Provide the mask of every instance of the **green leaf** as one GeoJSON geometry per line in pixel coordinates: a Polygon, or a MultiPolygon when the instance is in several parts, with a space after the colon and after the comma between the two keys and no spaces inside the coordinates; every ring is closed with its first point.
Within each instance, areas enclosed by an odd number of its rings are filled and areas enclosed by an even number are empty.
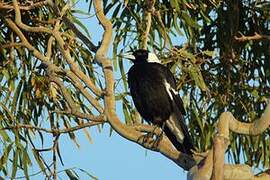
{"type": "Polygon", "coordinates": [[[44,164],[40,157],[39,153],[34,149],[32,149],[32,152],[36,161],[38,164],[41,170],[45,173],[45,171],[46,169],[44,164]]]}
{"type": "Polygon", "coordinates": [[[18,85],[17,85],[15,93],[13,97],[12,108],[11,107],[11,112],[15,112],[16,108],[16,106],[20,106],[21,105],[19,101],[19,97],[23,87],[23,81],[21,81],[23,80],[19,81],[18,85]]]}
{"type": "MultiPolygon", "coordinates": [[[[2,138],[5,143],[6,141],[6,143],[11,141],[11,140],[6,131],[4,130],[0,130],[0,135],[2,138]]],[[[0,123],[0,127],[3,128],[1,124],[0,123]]]]}
{"type": "Polygon", "coordinates": [[[88,18],[94,17],[94,15],[90,15],[89,12],[86,12],[79,9],[74,9],[70,12],[75,13],[82,15],[88,16],[88,18]]]}
{"type": "Polygon", "coordinates": [[[0,160],[0,164],[1,170],[5,164],[6,165],[9,155],[10,152],[12,148],[13,144],[14,143],[10,143],[7,147],[5,147],[3,154],[0,160]]]}
{"type": "Polygon", "coordinates": [[[215,55],[215,51],[211,51],[205,50],[207,51],[204,51],[201,53],[210,57],[214,57],[215,55]]]}
{"type": "Polygon", "coordinates": [[[130,114],[127,106],[125,102],[124,101],[122,107],[125,119],[125,121],[127,125],[130,125],[131,121],[130,114]]]}
{"type": "Polygon", "coordinates": [[[192,107],[193,105],[192,112],[193,113],[195,117],[194,118],[197,122],[199,126],[201,133],[205,132],[204,131],[204,127],[202,123],[202,119],[200,118],[198,113],[195,109],[195,107],[196,107],[194,103],[196,102],[192,102],[192,107]]]}
{"type": "Polygon", "coordinates": [[[191,77],[195,82],[195,83],[201,90],[205,92],[209,92],[209,90],[205,83],[204,79],[200,70],[198,66],[196,65],[190,65],[188,68],[189,73],[191,77]]]}
{"type": "Polygon", "coordinates": [[[126,74],[123,63],[123,59],[121,58],[119,58],[118,63],[119,63],[119,67],[121,75],[123,81],[124,89],[126,92],[128,91],[127,82],[126,74]]]}
{"type": "Polygon", "coordinates": [[[31,161],[26,148],[24,148],[23,153],[22,165],[24,173],[26,179],[29,180],[28,167],[28,165],[31,165],[31,161]]]}
{"type": "Polygon", "coordinates": [[[180,28],[178,24],[178,15],[175,13],[173,17],[173,24],[175,29],[178,34],[178,35],[183,36],[183,33],[180,28]]]}
{"type": "Polygon", "coordinates": [[[98,180],[98,178],[92,175],[88,172],[82,169],[79,169],[79,170],[88,175],[91,179],[96,180],[98,180]]]}
{"type": "Polygon", "coordinates": [[[122,5],[120,2],[119,4],[115,9],[112,15],[113,18],[117,17],[118,14],[122,5]]]}
{"type": "Polygon", "coordinates": [[[65,171],[70,180],[79,180],[79,178],[74,174],[72,170],[68,169],[65,170],[65,171]]]}
{"type": "Polygon", "coordinates": [[[180,11],[180,8],[178,3],[180,2],[176,0],[170,0],[170,1],[172,8],[176,10],[177,12],[180,11]]]}
{"type": "Polygon", "coordinates": [[[80,27],[87,35],[90,40],[91,38],[90,34],[88,30],[88,29],[83,23],[73,16],[70,17],[72,21],[80,27]]]}
{"type": "Polygon", "coordinates": [[[197,29],[201,27],[197,22],[192,19],[190,15],[189,16],[187,12],[182,10],[180,14],[180,15],[183,19],[184,21],[188,26],[189,27],[197,28],[197,29]]]}
{"type": "Polygon", "coordinates": [[[11,176],[13,180],[16,176],[18,164],[19,155],[20,153],[20,149],[17,148],[14,152],[13,158],[12,161],[13,161],[12,164],[12,173],[11,176]]]}

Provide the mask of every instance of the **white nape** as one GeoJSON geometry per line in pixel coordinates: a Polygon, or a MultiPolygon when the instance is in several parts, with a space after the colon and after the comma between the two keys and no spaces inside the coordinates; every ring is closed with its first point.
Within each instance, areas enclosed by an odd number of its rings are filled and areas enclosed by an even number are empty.
{"type": "Polygon", "coordinates": [[[147,61],[150,63],[157,63],[161,64],[161,62],[156,55],[157,54],[152,53],[148,53],[148,57],[147,61]]]}

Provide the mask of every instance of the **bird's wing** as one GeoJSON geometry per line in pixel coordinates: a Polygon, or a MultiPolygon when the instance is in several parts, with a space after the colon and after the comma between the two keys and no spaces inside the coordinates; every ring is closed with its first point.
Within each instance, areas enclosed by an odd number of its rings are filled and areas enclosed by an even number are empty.
{"type": "MultiPolygon", "coordinates": [[[[168,121],[168,123],[166,121],[166,125],[167,129],[165,127],[165,133],[177,149],[182,152],[189,154],[192,154],[191,150],[194,149],[193,141],[190,135],[181,112],[179,110],[174,100],[173,104],[174,112],[170,117],[168,121]],[[167,125],[169,123],[172,125],[171,127],[167,125]],[[177,132],[180,130],[178,129],[181,129],[181,133],[177,132]],[[171,133],[175,136],[173,136],[169,133],[171,133]],[[179,143],[180,141],[180,145],[179,143]]],[[[177,96],[173,96],[174,99],[177,96]]]]}
{"type": "Polygon", "coordinates": [[[184,115],[186,115],[186,112],[184,108],[183,102],[181,98],[176,90],[176,81],[173,74],[172,73],[167,67],[163,66],[162,65],[162,69],[165,73],[164,72],[165,76],[166,77],[164,77],[169,84],[173,92],[172,95],[173,93],[173,98],[177,107],[179,108],[180,112],[184,115]]]}
{"type": "Polygon", "coordinates": [[[166,89],[170,98],[171,98],[173,107],[174,114],[169,118],[168,122],[166,122],[167,130],[166,129],[164,130],[168,132],[165,134],[169,134],[168,130],[169,131],[174,134],[174,135],[176,139],[172,138],[169,139],[171,140],[181,142],[182,145],[179,145],[182,147],[178,147],[180,151],[190,154],[191,154],[191,149],[194,149],[193,142],[193,141],[189,133],[183,117],[186,113],[184,108],[182,99],[181,98],[176,90],[176,81],[173,75],[169,69],[163,66],[164,67],[161,67],[165,75],[166,82],[165,83],[166,89]],[[180,129],[180,127],[182,132],[179,133],[177,129],[180,129]],[[184,139],[182,139],[183,137],[184,135],[184,139]]]}

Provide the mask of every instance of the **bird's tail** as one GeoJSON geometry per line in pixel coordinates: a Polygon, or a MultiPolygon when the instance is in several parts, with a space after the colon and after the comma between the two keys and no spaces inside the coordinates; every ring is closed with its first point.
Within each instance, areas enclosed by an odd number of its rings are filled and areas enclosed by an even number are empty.
{"type": "Polygon", "coordinates": [[[164,127],[164,131],[166,135],[172,143],[176,149],[182,152],[187,154],[192,155],[192,149],[194,150],[193,142],[189,134],[187,127],[184,122],[184,120],[181,114],[179,113],[174,113],[176,114],[172,114],[168,120],[166,122],[164,127]]]}

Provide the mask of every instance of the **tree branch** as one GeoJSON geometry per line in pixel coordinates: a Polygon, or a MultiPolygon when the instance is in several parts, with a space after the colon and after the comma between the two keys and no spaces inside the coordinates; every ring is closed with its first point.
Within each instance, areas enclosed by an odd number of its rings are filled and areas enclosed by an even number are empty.
{"type": "Polygon", "coordinates": [[[269,128],[270,122],[270,103],[269,103],[260,119],[258,119],[251,123],[247,123],[241,122],[235,119],[232,114],[228,112],[227,116],[229,117],[228,120],[229,120],[230,130],[236,133],[250,135],[258,135],[262,133],[268,128],[269,128]]]}
{"type": "Polygon", "coordinates": [[[42,33],[40,32],[47,33],[51,34],[52,32],[52,30],[48,28],[42,27],[32,27],[27,25],[23,23],[22,23],[21,19],[21,15],[19,6],[17,0],[13,0],[13,4],[15,12],[15,21],[17,25],[21,28],[26,31],[33,32],[35,32],[42,33]]]}
{"type": "Polygon", "coordinates": [[[7,49],[13,47],[17,47],[24,46],[23,43],[14,43],[10,42],[12,43],[8,43],[6,44],[0,45],[0,48],[5,49],[7,49]]]}
{"type": "Polygon", "coordinates": [[[58,135],[54,137],[53,146],[52,150],[53,152],[53,167],[52,176],[54,180],[57,180],[57,158],[58,144],[59,146],[58,141],[60,136],[58,135]]]}
{"type": "Polygon", "coordinates": [[[217,128],[218,132],[214,139],[214,145],[212,149],[209,153],[207,157],[198,165],[193,167],[190,171],[188,175],[190,179],[194,180],[201,179],[214,179],[214,180],[219,179],[247,179],[251,177],[258,179],[269,179],[270,175],[265,173],[261,176],[254,176],[252,173],[250,168],[247,168],[247,165],[224,165],[224,155],[229,143],[229,131],[242,134],[251,135],[258,135],[262,133],[269,127],[270,121],[270,103],[269,103],[260,119],[255,120],[253,123],[244,123],[236,120],[230,112],[226,112],[222,113],[219,119],[217,128]],[[233,167],[237,167],[237,170],[231,168],[233,167]],[[241,172],[237,175],[236,172],[241,172]]]}
{"type": "Polygon", "coordinates": [[[13,21],[9,18],[7,18],[6,21],[8,25],[19,37],[22,42],[22,45],[28,49],[28,50],[33,52],[33,55],[37,57],[39,59],[45,64],[48,66],[51,65],[55,66],[55,68],[59,68],[58,67],[50,63],[48,58],[41,53],[35,48],[30,44],[22,32],[13,21]]]}
{"type": "Polygon", "coordinates": [[[148,39],[149,34],[152,23],[152,13],[156,10],[154,9],[155,1],[156,0],[149,0],[145,2],[147,3],[147,9],[146,20],[147,24],[146,22],[146,30],[144,34],[143,35],[143,47],[141,48],[146,49],[147,49],[147,45],[148,39]]]}
{"type": "MultiPolygon", "coordinates": [[[[69,20],[67,16],[63,15],[65,16],[62,17],[63,21],[68,28],[72,30],[81,41],[87,46],[90,51],[95,52],[97,51],[98,47],[93,44],[89,39],[88,37],[87,37],[80,31],[79,30],[74,24],[73,22],[69,20]]],[[[58,8],[55,3],[54,4],[52,0],[48,0],[49,4],[53,10],[54,14],[59,17],[61,16],[61,14],[58,8]]]]}
{"type": "Polygon", "coordinates": [[[58,31],[53,31],[53,34],[59,46],[59,48],[63,56],[64,56],[70,67],[72,72],[85,83],[94,94],[98,96],[102,96],[103,94],[103,92],[98,88],[96,86],[87,75],[83,73],[75,62],[70,53],[70,52],[69,48],[65,48],[66,44],[61,36],[61,33],[58,31]]]}
{"type": "MultiPolygon", "coordinates": [[[[57,78],[56,78],[54,74],[50,73],[49,77],[50,81],[55,82],[60,88],[66,101],[67,101],[69,106],[71,110],[71,113],[78,116],[82,117],[86,117],[91,120],[94,116],[89,114],[85,115],[82,112],[81,114],[79,110],[76,106],[75,103],[72,98],[71,96],[64,85],[64,83],[57,78]]],[[[92,103],[93,107],[97,109],[99,113],[102,113],[104,111],[102,107],[100,105],[98,101],[96,100],[87,92],[85,90],[82,86],[78,81],[80,81],[77,79],[72,79],[73,85],[79,89],[90,103],[91,105],[92,103]]],[[[70,78],[71,76],[71,75],[69,76],[70,78]]],[[[77,77],[75,76],[76,77],[72,77],[73,78],[77,77]]]]}
{"type": "Polygon", "coordinates": [[[258,34],[256,31],[255,34],[252,36],[247,36],[241,35],[240,37],[234,36],[234,39],[239,42],[243,42],[253,40],[258,41],[263,40],[270,41],[270,36],[268,35],[264,35],[258,34]]]}
{"type": "Polygon", "coordinates": [[[35,130],[40,131],[42,131],[46,133],[55,134],[63,134],[73,132],[87,127],[91,127],[97,125],[107,123],[104,121],[98,121],[96,122],[89,122],[83,123],[77,126],[72,127],[63,129],[48,129],[35,126],[34,126],[27,124],[17,124],[14,126],[8,126],[0,129],[0,131],[5,130],[9,130],[18,129],[22,128],[35,130]]]}
{"type": "MultiPolygon", "coordinates": [[[[45,5],[47,5],[48,1],[49,0],[44,0],[46,1],[42,1],[29,4],[31,5],[23,6],[19,6],[19,9],[22,10],[27,11],[37,8],[41,7],[45,5]]],[[[10,9],[14,9],[14,6],[12,6],[6,3],[2,2],[0,2],[0,9],[4,9],[8,10],[10,9]]]]}

